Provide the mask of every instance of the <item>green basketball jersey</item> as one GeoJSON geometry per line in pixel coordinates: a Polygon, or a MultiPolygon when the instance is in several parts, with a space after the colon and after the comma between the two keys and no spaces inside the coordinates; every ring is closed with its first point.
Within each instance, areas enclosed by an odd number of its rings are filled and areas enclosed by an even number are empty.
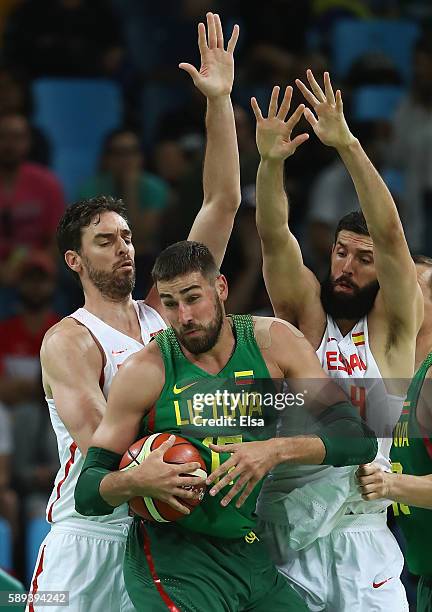
{"type": "MultiPolygon", "coordinates": [[[[391,453],[393,472],[422,476],[432,474],[432,440],[424,435],[416,418],[416,411],[419,397],[427,373],[432,364],[432,353],[430,353],[416,373],[410,385],[400,419],[395,428],[393,436],[393,445],[391,453]]],[[[406,559],[411,572],[417,575],[432,575],[432,510],[428,510],[403,504],[393,503],[394,513],[405,536],[407,543],[406,559]]]]}
{"type": "MultiPolygon", "coordinates": [[[[184,437],[197,447],[205,463],[209,474],[230,457],[229,453],[219,454],[209,449],[209,443],[225,444],[267,439],[275,435],[271,407],[266,408],[262,402],[263,394],[273,388],[270,375],[254,336],[253,321],[249,315],[233,315],[232,320],[235,339],[235,349],[224,368],[216,375],[210,374],[191,362],[184,356],[173,330],[168,329],[158,334],[155,339],[159,346],[165,366],[165,384],[159,399],[144,423],[148,432],[170,432],[184,437]]],[[[224,509],[219,503],[230,488],[226,487],[213,498],[207,492],[201,504],[188,516],[177,522],[179,526],[208,535],[227,538],[239,538],[251,531],[255,523],[254,506],[262,483],[258,483],[241,508],[237,509],[234,500],[224,509]]]]}

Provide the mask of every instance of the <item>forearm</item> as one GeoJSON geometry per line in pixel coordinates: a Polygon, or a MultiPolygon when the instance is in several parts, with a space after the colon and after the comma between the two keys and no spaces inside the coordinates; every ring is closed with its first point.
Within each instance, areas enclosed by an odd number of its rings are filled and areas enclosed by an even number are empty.
{"type": "Polygon", "coordinates": [[[257,229],[264,246],[276,246],[273,241],[283,234],[288,235],[288,218],[289,214],[288,201],[284,186],[284,160],[271,160],[261,159],[257,174],[256,195],[256,217],[257,229]]]}
{"type": "Polygon", "coordinates": [[[218,206],[236,211],[240,203],[241,198],[240,187],[240,169],[236,130],[232,103],[229,95],[223,95],[207,99],[206,129],[207,133],[207,142],[203,173],[204,204],[218,201],[218,206]]]}
{"type": "Polygon", "coordinates": [[[432,475],[421,476],[417,476],[405,474],[389,473],[385,475],[388,479],[389,491],[388,498],[396,502],[429,509],[432,509],[432,475]]]}
{"type": "Polygon", "coordinates": [[[367,156],[358,140],[354,139],[350,144],[337,148],[338,152],[352,179],[356,190],[360,205],[364,215],[372,238],[375,243],[384,243],[388,246],[392,242],[400,245],[400,240],[403,235],[403,229],[395,203],[384,181],[367,156]]]}
{"type": "Polygon", "coordinates": [[[121,456],[110,451],[90,446],[75,489],[75,505],[77,512],[86,516],[101,516],[111,514],[116,507],[132,497],[128,488],[128,472],[112,472],[118,469],[121,456]]]}

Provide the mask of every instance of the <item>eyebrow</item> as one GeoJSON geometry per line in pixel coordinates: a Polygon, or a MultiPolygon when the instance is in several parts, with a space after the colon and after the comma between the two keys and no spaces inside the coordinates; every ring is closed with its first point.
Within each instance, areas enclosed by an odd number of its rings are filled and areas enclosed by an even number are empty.
{"type": "MultiPolygon", "coordinates": [[[[373,255],[373,250],[372,248],[370,249],[356,249],[358,253],[363,254],[373,255]]],[[[347,247],[346,243],[341,242],[343,241],[338,240],[336,246],[339,245],[343,247],[343,248],[347,248],[347,247]]]]}
{"type": "MultiPolygon", "coordinates": [[[[115,235],[115,232],[109,232],[105,233],[97,233],[94,237],[94,239],[105,239],[110,238],[115,235]]],[[[119,233],[124,236],[129,236],[129,238],[132,234],[133,233],[129,230],[124,229],[119,233]]]]}
{"type": "MultiPolygon", "coordinates": [[[[200,285],[194,284],[195,285],[191,285],[181,290],[180,291],[179,293],[183,295],[184,294],[193,289],[201,289],[200,285]]],[[[160,298],[171,298],[173,297],[172,294],[166,293],[161,293],[159,294],[160,298]]]]}

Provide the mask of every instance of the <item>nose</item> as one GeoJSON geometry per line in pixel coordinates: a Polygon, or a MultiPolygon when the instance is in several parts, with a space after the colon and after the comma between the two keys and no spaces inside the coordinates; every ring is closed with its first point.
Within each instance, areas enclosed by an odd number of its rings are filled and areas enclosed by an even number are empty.
{"type": "Polygon", "coordinates": [[[349,275],[352,276],[353,272],[353,259],[351,255],[349,255],[345,258],[344,263],[342,269],[343,274],[349,275]]]}
{"type": "Polygon", "coordinates": [[[123,255],[127,253],[128,251],[128,245],[122,237],[120,235],[118,242],[118,253],[119,255],[123,255]]]}
{"type": "Polygon", "coordinates": [[[186,304],[182,303],[179,304],[178,313],[178,319],[180,324],[183,325],[187,325],[191,323],[193,319],[192,316],[190,307],[186,304]]]}

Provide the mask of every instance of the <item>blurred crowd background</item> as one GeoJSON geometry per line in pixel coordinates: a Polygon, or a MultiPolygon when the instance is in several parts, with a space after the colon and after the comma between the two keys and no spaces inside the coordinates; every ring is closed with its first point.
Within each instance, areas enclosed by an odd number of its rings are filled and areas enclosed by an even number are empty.
{"type": "MultiPolygon", "coordinates": [[[[44,333],[53,323],[82,304],[81,289],[70,279],[55,250],[55,228],[66,206],[78,198],[109,194],[124,198],[128,208],[136,252],[137,282],[134,297],[144,297],[150,286],[150,269],[156,253],[168,243],[185,238],[202,201],[202,165],[205,148],[205,100],[177,64],[182,61],[199,64],[196,27],[208,10],[221,14],[226,36],[238,22],[241,29],[236,55],[234,101],[241,166],[242,202],[223,267],[230,283],[229,311],[272,314],[262,280],[260,245],[255,226],[255,179],[258,163],[250,98],[254,94],[264,110],[273,84],[293,84],[295,77],[304,78],[308,66],[317,75],[329,69],[334,87],[342,89],[345,113],[350,126],[385,179],[397,203],[412,251],[432,256],[432,2],[428,0],[266,0],[262,3],[238,0],[0,0],[0,565],[28,584],[39,542],[46,531],[45,507],[58,466],[56,441],[51,429],[40,380],[39,349],[44,333]]],[[[358,207],[355,191],[346,170],[332,149],[326,148],[313,136],[286,163],[286,186],[291,206],[291,225],[301,244],[306,262],[321,278],[326,274],[335,225],[340,216],[358,207]]],[[[305,120],[298,130],[311,131],[305,120]]],[[[295,91],[293,106],[302,101],[295,91]]]]}

